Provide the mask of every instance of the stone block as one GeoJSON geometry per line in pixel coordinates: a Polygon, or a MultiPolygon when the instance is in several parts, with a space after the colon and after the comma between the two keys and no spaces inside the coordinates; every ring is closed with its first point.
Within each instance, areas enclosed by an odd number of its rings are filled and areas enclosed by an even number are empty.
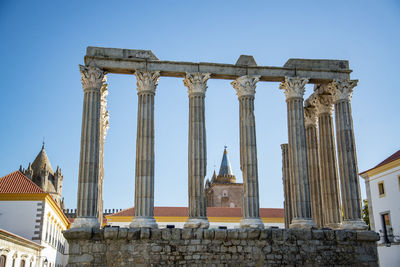
{"type": "Polygon", "coordinates": [[[90,239],[92,236],[92,228],[72,228],[63,232],[64,236],[67,240],[79,239],[81,240],[86,239],[90,239]]]}
{"type": "Polygon", "coordinates": [[[154,252],[161,252],[163,249],[163,247],[158,245],[152,245],[151,247],[151,251],[154,252]]]}
{"type": "Polygon", "coordinates": [[[271,228],[271,236],[272,240],[277,241],[282,241],[283,235],[283,231],[285,230],[281,229],[277,229],[273,228],[272,230],[271,228]]]}
{"type": "Polygon", "coordinates": [[[72,255],[77,254],[81,254],[81,247],[79,243],[77,242],[69,242],[69,254],[72,255]]]}
{"type": "Polygon", "coordinates": [[[171,235],[172,240],[180,240],[181,238],[181,231],[183,230],[176,228],[172,229],[171,228],[171,233],[172,237],[171,235]]]}
{"type": "Polygon", "coordinates": [[[127,239],[128,232],[128,228],[120,228],[118,232],[118,234],[117,238],[120,239],[127,239]]]}
{"type": "Polygon", "coordinates": [[[260,229],[249,229],[248,232],[248,238],[251,239],[259,239],[260,233],[260,229]]]}
{"type": "Polygon", "coordinates": [[[223,229],[215,229],[215,240],[225,240],[227,236],[227,231],[223,229]]]}
{"type": "Polygon", "coordinates": [[[271,238],[271,234],[272,230],[270,229],[261,229],[260,231],[260,235],[259,239],[262,240],[270,239],[271,238]]]}
{"type": "Polygon", "coordinates": [[[162,230],[160,229],[151,229],[150,234],[150,239],[153,240],[160,240],[162,235],[162,230]]]}
{"type": "Polygon", "coordinates": [[[104,239],[109,240],[117,239],[118,235],[119,229],[118,227],[108,227],[104,228],[104,239]]]}
{"type": "Polygon", "coordinates": [[[238,231],[235,229],[228,229],[227,232],[227,239],[230,240],[234,240],[238,239],[238,231]]]}
{"type": "Polygon", "coordinates": [[[193,230],[189,228],[186,228],[182,229],[182,239],[187,240],[191,239],[193,235],[193,230]]]}
{"type": "Polygon", "coordinates": [[[165,228],[167,229],[162,229],[162,239],[165,240],[171,240],[172,235],[171,233],[171,229],[165,228]]]}
{"type": "Polygon", "coordinates": [[[92,255],[88,254],[81,254],[83,255],[74,256],[70,256],[69,258],[69,262],[72,263],[79,264],[79,266],[83,266],[83,264],[88,264],[86,265],[90,266],[92,261],[93,261],[94,257],[92,255]]]}
{"type": "Polygon", "coordinates": [[[292,237],[296,240],[310,240],[312,237],[312,230],[310,229],[290,229],[292,237]]]}
{"type": "Polygon", "coordinates": [[[210,240],[214,239],[214,229],[206,229],[203,231],[204,239],[210,240]]]}
{"type": "Polygon", "coordinates": [[[317,240],[323,240],[325,236],[324,233],[324,231],[320,230],[312,230],[312,239],[317,240]]]}
{"type": "Polygon", "coordinates": [[[150,237],[150,229],[148,228],[140,228],[140,239],[149,239],[150,237]]]}
{"type": "Polygon", "coordinates": [[[104,229],[102,228],[93,228],[92,231],[92,240],[104,240],[104,229]]]}
{"type": "Polygon", "coordinates": [[[140,228],[129,228],[127,236],[128,241],[129,240],[136,240],[140,239],[140,228]]]}
{"type": "Polygon", "coordinates": [[[248,237],[248,232],[249,230],[245,228],[240,228],[242,229],[238,229],[238,238],[241,240],[246,240],[248,237]]]}
{"type": "Polygon", "coordinates": [[[379,241],[380,239],[379,234],[373,231],[357,231],[357,240],[360,241],[379,241]]]}
{"type": "Polygon", "coordinates": [[[331,241],[335,239],[335,234],[334,230],[323,230],[324,234],[326,240],[330,240],[331,241]]]}
{"type": "Polygon", "coordinates": [[[196,229],[194,229],[193,232],[194,238],[197,239],[203,239],[203,235],[204,229],[200,228],[196,229]]]}

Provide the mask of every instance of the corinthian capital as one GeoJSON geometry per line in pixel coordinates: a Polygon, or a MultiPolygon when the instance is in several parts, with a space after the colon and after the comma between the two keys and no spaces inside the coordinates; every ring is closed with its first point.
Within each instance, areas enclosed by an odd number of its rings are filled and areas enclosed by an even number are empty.
{"type": "Polygon", "coordinates": [[[334,100],[335,103],[339,101],[344,100],[350,101],[351,99],[354,87],[358,84],[358,80],[352,80],[346,79],[348,80],[335,80],[331,83],[330,84],[330,91],[333,96],[334,100]]]}
{"type": "Polygon", "coordinates": [[[186,73],[186,76],[183,81],[184,85],[188,88],[188,91],[189,97],[194,94],[196,94],[205,95],[205,94],[207,87],[207,82],[210,77],[211,73],[202,73],[198,72],[196,73],[186,73]]]}
{"type": "Polygon", "coordinates": [[[333,96],[331,95],[317,95],[314,99],[314,101],[313,101],[317,111],[318,116],[320,114],[329,113],[331,116],[333,112],[333,96]]]}
{"type": "Polygon", "coordinates": [[[317,127],[317,111],[315,107],[316,106],[306,105],[304,108],[304,115],[305,123],[305,127],[309,127],[312,126],[317,127]]]}
{"type": "Polygon", "coordinates": [[[303,98],[303,97],[305,90],[305,85],[308,83],[309,79],[305,78],[293,77],[289,77],[285,76],[285,81],[280,84],[280,89],[285,90],[285,95],[287,100],[293,98],[303,98]]]}
{"type": "Polygon", "coordinates": [[[137,81],[137,86],[138,94],[145,93],[150,93],[155,94],[156,88],[158,84],[159,79],[160,75],[160,72],[158,71],[153,72],[149,71],[135,70],[135,74],[137,81]]]}
{"type": "Polygon", "coordinates": [[[234,88],[236,91],[237,95],[239,98],[243,96],[254,96],[256,91],[256,85],[259,80],[261,76],[252,76],[247,75],[239,77],[237,79],[232,82],[231,83],[234,88]]]}
{"type": "Polygon", "coordinates": [[[100,90],[102,86],[106,81],[106,76],[104,71],[96,67],[79,65],[80,70],[81,74],[81,78],[82,84],[84,91],[89,90],[94,90],[92,89],[100,90]]]}

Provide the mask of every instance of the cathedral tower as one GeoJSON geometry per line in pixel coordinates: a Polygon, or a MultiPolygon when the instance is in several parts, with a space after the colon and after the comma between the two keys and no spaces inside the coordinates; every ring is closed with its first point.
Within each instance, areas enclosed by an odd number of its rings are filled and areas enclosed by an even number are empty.
{"type": "Polygon", "coordinates": [[[43,142],[42,148],[34,160],[32,164],[30,162],[27,168],[22,170],[23,173],[43,190],[51,195],[52,197],[60,207],[62,209],[64,209],[64,204],[61,198],[62,190],[63,176],[60,169],[58,165],[55,172],[54,172],[46,152],[44,144],[43,142]]]}
{"type": "Polygon", "coordinates": [[[207,207],[242,207],[243,191],[243,183],[236,183],[236,178],[232,171],[230,162],[228,156],[227,147],[225,146],[223,154],[219,172],[217,177],[215,170],[211,179],[211,182],[208,178],[205,185],[205,190],[207,205],[207,207]]]}

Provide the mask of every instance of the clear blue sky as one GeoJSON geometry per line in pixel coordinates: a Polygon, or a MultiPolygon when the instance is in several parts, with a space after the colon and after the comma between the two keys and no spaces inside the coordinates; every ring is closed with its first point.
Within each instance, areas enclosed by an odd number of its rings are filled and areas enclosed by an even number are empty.
{"type": "MultiPolygon", "coordinates": [[[[39,151],[43,137],[53,167],[60,165],[64,175],[63,195],[68,208],[76,208],[76,197],[83,95],[78,64],[82,64],[87,46],[97,46],[152,50],[159,59],[180,61],[234,63],[241,54],[253,55],[258,65],[281,66],[290,58],[333,59],[349,59],[353,79],[359,79],[359,84],[354,91],[352,105],[359,166],[360,172],[370,168],[400,148],[399,94],[400,60],[400,1],[328,1],[285,1],[21,1],[1,0],[0,5],[1,96],[0,101],[1,126],[0,137],[0,176],[6,175],[33,160],[39,151]]],[[[161,78],[157,89],[155,114],[156,128],[155,204],[159,206],[187,206],[187,136],[188,106],[187,91],[181,79],[161,78]]],[[[105,146],[105,171],[104,200],[105,208],[126,208],[133,205],[137,99],[135,76],[110,74],[108,78],[109,90],[110,127],[105,146]]],[[[255,106],[258,152],[260,195],[261,207],[282,207],[283,195],[281,172],[281,155],[280,144],[287,142],[286,102],[278,83],[260,82],[257,87],[255,106]]],[[[228,80],[209,80],[206,101],[206,112],[208,155],[208,178],[212,175],[215,163],[218,172],[224,145],[227,145],[233,170],[240,182],[239,154],[238,100],[228,80]]],[[[313,91],[311,85],[307,88],[306,97],[313,91]]],[[[364,196],[365,184],[361,181],[364,196]]]]}

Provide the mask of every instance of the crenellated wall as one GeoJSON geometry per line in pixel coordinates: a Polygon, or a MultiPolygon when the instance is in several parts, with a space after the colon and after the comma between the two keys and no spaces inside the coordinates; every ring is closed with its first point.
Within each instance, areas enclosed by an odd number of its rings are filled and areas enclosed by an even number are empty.
{"type": "Polygon", "coordinates": [[[69,242],[69,267],[88,266],[144,266],[191,265],[195,264],[200,265],[215,266],[220,264],[228,266],[301,266],[305,265],[314,266],[378,266],[376,242],[379,238],[377,233],[370,231],[336,230],[272,229],[198,229],[162,229],[105,227],[104,229],[76,228],[65,231],[64,235],[69,242]]]}

